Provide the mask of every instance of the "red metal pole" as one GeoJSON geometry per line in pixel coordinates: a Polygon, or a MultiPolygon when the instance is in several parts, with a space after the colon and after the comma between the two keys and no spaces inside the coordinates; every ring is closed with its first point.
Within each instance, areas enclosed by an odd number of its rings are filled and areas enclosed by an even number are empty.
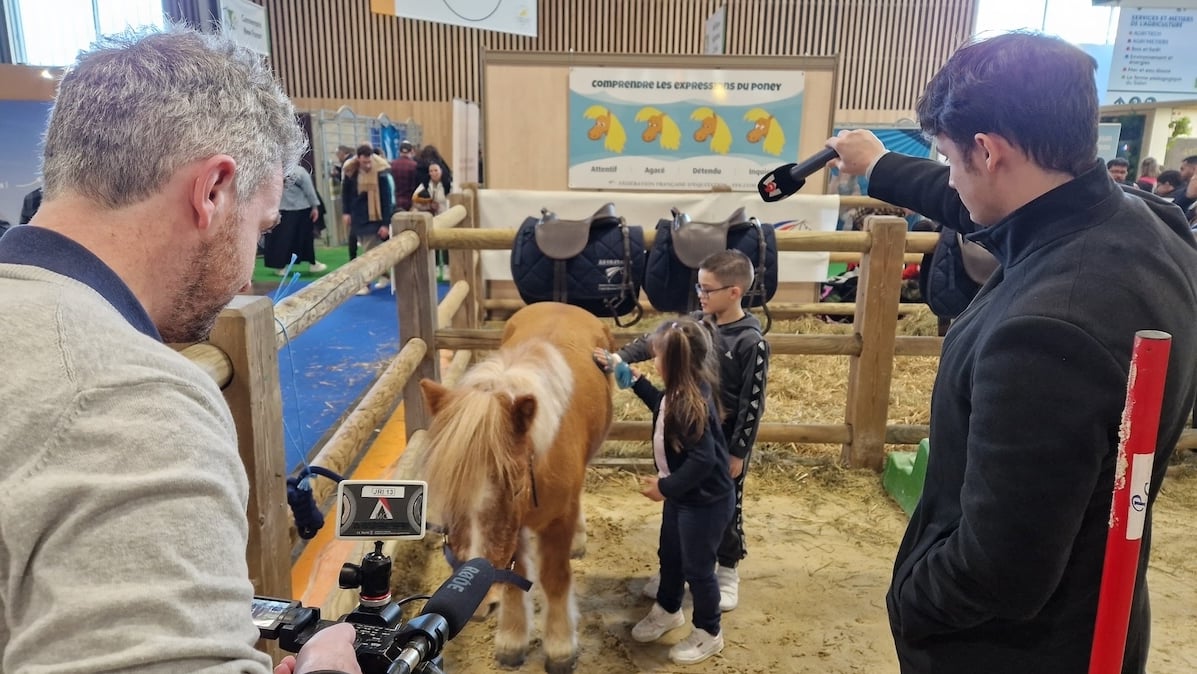
{"type": "Polygon", "coordinates": [[[1136,332],[1131,360],[1126,403],[1122,418],[1109,527],[1089,674],[1119,674],[1122,668],[1131,606],[1137,573],[1164,390],[1172,335],[1160,331],[1144,330],[1136,332]]]}

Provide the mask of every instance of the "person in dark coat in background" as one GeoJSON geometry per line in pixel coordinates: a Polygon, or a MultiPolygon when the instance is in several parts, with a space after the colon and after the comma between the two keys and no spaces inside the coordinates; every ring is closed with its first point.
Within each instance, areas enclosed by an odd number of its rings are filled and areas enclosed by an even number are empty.
{"type": "Polygon", "coordinates": [[[434,163],[440,165],[442,172],[441,183],[444,189],[445,194],[449,194],[452,190],[453,175],[447,162],[441,155],[436,147],[431,145],[425,145],[419,152],[417,156],[416,185],[427,185],[430,180],[429,166],[434,163]]]}
{"type": "MultiPolygon", "coordinates": [[[[394,211],[395,201],[389,163],[381,157],[374,154],[372,146],[362,145],[357,150],[356,156],[346,162],[343,167],[342,184],[343,220],[347,230],[351,231],[358,240],[363,254],[390,238],[390,221],[394,211]]],[[[375,282],[374,289],[383,289],[389,285],[389,279],[384,275],[375,282]]],[[[361,295],[370,295],[370,286],[366,286],[356,294],[361,295]]]]}
{"type": "Polygon", "coordinates": [[[280,222],[275,228],[265,235],[264,264],[281,276],[294,255],[297,263],[308,263],[310,273],[319,273],[326,270],[327,266],[317,261],[315,256],[314,239],[316,235],[316,226],[321,217],[321,201],[315,190],[311,176],[303,166],[298,166],[284,178],[284,187],[280,207],[280,222]]]}
{"type": "Polygon", "coordinates": [[[1096,156],[1098,113],[1094,58],[1058,38],[1013,32],[960,48],[933,79],[916,107],[922,131],[934,137],[950,165],[888,152],[868,130],[846,131],[828,141],[850,171],[867,174],[870,196],[917,211],[991,251],[1001,265],[947,332],[932,397],[929,461],[923,493],[898,552],[886,605],[902,673],[1012,674],[1087,671],[1092,647],[1132,346],[1136,331],[1151,329],[1171,333],[1172,346],[1152,473],[1144,492],[1142,544],[1122,672],[1146,672],[1150,619],[1146,573],[1151,541],[1151,511],[1172,452],[1192,410],[1197,383],[1197,243],[1177,206],[1137,188],[1117,185],[1096,156]]]}

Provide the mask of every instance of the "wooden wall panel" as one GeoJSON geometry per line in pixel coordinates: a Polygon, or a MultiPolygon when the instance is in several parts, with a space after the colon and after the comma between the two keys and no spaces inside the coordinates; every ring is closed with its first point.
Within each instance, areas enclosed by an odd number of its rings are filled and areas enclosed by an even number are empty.
{"type": "Polygon", "coordinates": [[[394,17],[370,12],[370,0],[261,0],[267,6],[271,24],[273,61],[290,94],[298,99],[408,101],[450,101],[454,96],[483,103],[480,64],[482,50],[688,55],[703,52],[703,20],[720,5],[727,3],[727,55],[840,56],[836,112],[836,121],[880,122],[911,116],[917,97],[930,77],[971,33],[978,0],[539,0],[539,37],[533,38],[394,17]]]}
{"type": "Polygon", "coordinates": [[[0,64],[0,100],[53,101],[56,92],[57,80],[43,77],[43,71],[49,71],[57,77],[63,73],[61,69],[49,69],[24,65],[0,64]]]}
{"type": "Polygon", "coordinates": [[[484,115],[485,159],[487,187],[499,189],[523,189],[532,186],[536,189],[568,190],[568,155],[561,140],[568,138],[568,114],[564,114],[568,101],[568,68],[552,65],[493,65],[488,67],[487,86],[502,91],[494,96],[498,104],[484,115]],[[516,92],[524,105],[518,106],[504,104],[516,96],[504,92],[516,92]],[[530,80],[544,84],[533,91],[522,91],[530,80]],[[528,110],[543,111],[547,114],[529,115],[528,110]]]}

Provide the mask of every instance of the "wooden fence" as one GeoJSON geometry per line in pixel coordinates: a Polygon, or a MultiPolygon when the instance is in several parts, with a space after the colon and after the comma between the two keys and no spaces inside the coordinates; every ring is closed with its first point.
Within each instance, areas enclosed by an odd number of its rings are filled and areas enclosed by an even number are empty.
{"type": "MultiPolygon", "coordinates": [[[[454,207],[434,218],[424,213],[395,215],[390,240],[273,306],[267,297],[239,297],[222,313],[208,343],[191,346],[183,351],[221,385],[236,422],[240,452],[250,479],[250,545],[247,553],[251,578],[258,594],[291,597],[289,558],[294,545],[291,515],[286,504],[281,394],[277,351],[348,299],[367,282],[389,269],[398,292],[399,352],[310,462],[343,474],[360,457],[374,433],[402,398],[408,438],[405,452],[384,472],[394,480],[414,477],[429,420],[417,382],[425,376],[452,385],[468,367],[473,350],[496,348],[501,330],[481,327],[488,300],[483,296],[478,251],[510,249],[516,229],[476,229],[476,192],[450,195],[454,207]],[[450,252],[451,289],[437,306],[433,249],[446,249],[450,252]],[[439,350],[454,351],[446,371],[441,373],[439,350]]],[[[899,294],[902,265],[934,247],[936,234],[908,233],[904,219],[873,216],[863,232],[778,232],[777,239],[781,251],[823,251],[860,260],[862,269],[855,305],[808,304],[790,308],[800,313],[854,314],[852,335],[768,334],[773,354],[833,355],[850,357],[848,392],[843,423],[817,424],[777,421],[761,424],[760,441],[840,444],[843,464],[880,470],[887,444],[915,444],[928,434],[926,425],[886,425],[890,386],[896,356],[938,356],[942,338],[898,336],[899,294]]],[[[649,422],[616,422],[609,440],[649,440],[649,422]]],[[[313,483],[317,504],[326,505],[336,486],[321,478],[313,483]]],[[[1184,432],[1178,447],[1197,448],[1197,429],[1184,432]]],[[[639,335],[639,330],[615,330],[621,344],[639,335]]],[[[847,198],[843,207],[879,204],[868,200],[847,198]]],[[[326,606],[328,612],[339,616],[342,607],[326,606]]],[[[360,549],[349,560],[361,559],[360,549]]]]}

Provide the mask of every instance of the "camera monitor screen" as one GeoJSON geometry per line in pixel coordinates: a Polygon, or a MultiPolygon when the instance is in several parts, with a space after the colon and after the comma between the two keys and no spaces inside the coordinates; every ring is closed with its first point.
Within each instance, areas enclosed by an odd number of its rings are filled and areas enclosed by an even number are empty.
{"type": "Polygon", "coordinates": [[[426,483],[422,481],[345,480],[339,484],[338,499],[338,520],[337,539],[391,539],[410,540],[423,539],[425,532],[426,505],[425,500],[426,483]]]}
{"type": "Polygon", "coordinates": [[[252,617],[255,624],[261,631],[266,632],[275,629],[286,612],[299,602],[255,596],[252,603],[252,617]]]}

